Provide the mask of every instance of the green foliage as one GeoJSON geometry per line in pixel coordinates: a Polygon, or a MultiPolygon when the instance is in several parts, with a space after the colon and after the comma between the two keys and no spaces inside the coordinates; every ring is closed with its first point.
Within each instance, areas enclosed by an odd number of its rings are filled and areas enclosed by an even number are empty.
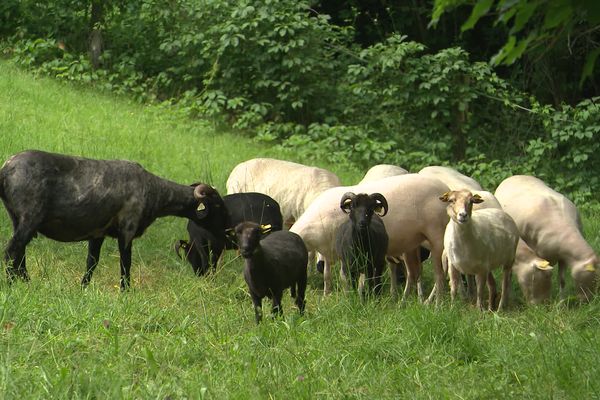
{"type": "MultiPolygon", "coordinates": [[[[600,186],[593,172],[600,158],[597,148],[597,107],[594,98],[575,105],[546,106],[499,77],[487,63],[471,61],[472,56],[459,46],[436,50],[400,34],[391,34],[384,40],[361,49],[349,41],[353,30],[333,25],[327,16],[315,13],[306,2],[262,0],[258,2],[211,0],[178,0],[167,2],[148,0],[104,2],[104,17],[99,26],[105,45],[99,70],[93,68],[87,54],[90,2],[81,0],[53,0],[35,8],[32,1],[2,3],[0,17],[7,24],[5,32],[0,30],[2,51],[22,66],[46,74],[118,93],[126,93],[141,101],[170,103],[191,117],[208,118],[237,130],[304,160],[326,159],[361,170],[378,163],[393,163],[415,171],[427,165],[452,164],[481,180],[489,189],[510,173],[531,173],[545,178],[550,184],[581,199],[589,199],[600,186]]],[[[509,20],[522,25],[515,34],[529,29],[542,5],[527,9],[525,1],[509,20]]],[[[477,3],[465,28],[474,24],[498,4],[484,1],[477,3]]],[[[563,23],[547,13],[549,28],[563,23]]],[[[511,45],[516,48],[523,42],[516,36],[511,45]]]]}
{"type": "MultiPolygon", "coordinates": [[[[434,0],[434,4],[431,24],[436,26],[442,14],[460,6],[472,6],[470,17],[460,26],[463,32],[472,29],[481,18],[490,14],[494,15],[497,22],[509,26],[508,39],[491,61],[495,65],[503,64],[511,65],[525,53],[540,47],[552,47],[559,38],[568,38],[570,48],[570,36],[579,38],[589,36],[595,31],[600,20],[600,7],[597,2],[589,1],[554,0],[550,1],[540,0],[515,1],[509,0],[479,0],[475,2],[464,0],[434,0]]],[[[580,85],[588,78],[592,76],[595,62],[598,56],[597,46],[592,46],[593,51],[589,49],[581,76],[580,85]]]]}
{"type": "MultiPolygon", "coordinates": [[[[133,245],[132,290],[122,294],[117,287],[119,264],[116,240],[107,239],[91,286],[82,291],[79,282],[85,268],[86,243],[58,243],[39,236],[27,248],[27,266],[32,278],[29,283],[18,282],[9,287],[4,274],[0,274],[0,398],[146,399],[363,398],[373,399],[412,398],[421,399],[470,398],[595,398],[600,390],[596,377],[600,373],[599,298],[586,305],[569,308],[556,303],[538,307],[524,307],[518,289],[511,294],[511,308],[505,313],[483,313],[466,304],[428,306],[412,301],[396,304],[385,291],[379,300],[360,301],[357,295],[339,290],[324,298],[321,293],[322,277],[310,268],[306,315],[298,317],[288,290],[283,300],[284,317],[255,326],[252,306],[241,271],[243,262],[230,251],[215,274],[201,278],[195,277],[190,267],[172,253],[172,243],[185,235],[185,219],[160,218],[133,245]]],[[[222,189],[228,173],[236,163],[251,157],[278,155],[277,150],[261,147],[246,138],[214,131],[203,121],[187,119],[174,108],[135,104],[127,98],[30,75],[0,61],[0,162],[18,150],[36,148],[101,158],[122,158],[137,161],[153,172],[182,183],[202,180],[211,172],[217,187],[222,189]]],[[[583,213],[586,236],[597,252],[600,248],[600,209],[594,206],[583,213]]],[[[0,205],[0,241],[4,246],[11,232],[10,218],[0,205]]],[[[423,279],[426,291],[431,287],[431,268],[425,267],[423,279]]],[[[342,175],[347,167],[315,163],[342,175]]],[[[355,182],[361,177],[358,171],[344,182],[355,182]]]]}

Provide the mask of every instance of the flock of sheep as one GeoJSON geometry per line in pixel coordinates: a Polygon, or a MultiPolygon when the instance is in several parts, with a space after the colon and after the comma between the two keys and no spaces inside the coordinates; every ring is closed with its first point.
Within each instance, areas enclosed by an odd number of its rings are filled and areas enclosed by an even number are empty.
{"type": "Polygon", "coordinates": [[[599,259],[583,236],[578,211],[571,201],[533,176],[513,176],[503,181],[493,194],[485,190],[474,180],[448,167],[432,166],[413,174],[391,164],[374,166],[357,185],[344,187],[336,175],[324,169],[274,159],[258,158],[241,163],[233,169],[227,181],[227,195],[222,197],[208,184],[181,185],[153,175],[136,163],[119,160],[95,160],[38,151],[26,151],[10,157],[0,169],[0,195],[12,221],[14,233],[7,245],[4,258],[10,282],[16,277],[27,280],[25,249],[37,232],[57,241],[89,241],[87,264],[81,285],[87,285],[99,260],[101,247],[106,236],[117,238],[119,246],[122,290],[130,286],[131,244],[158,217],[172,215],[188,218],[189,240],[177,241],[176,252],[183,252],[198,276],[215,267],[223,250],[237,248],[245,261],[244,274],[255,309],[257,323],[262,319],[262,298],[272,298],[274,313],[281,313],[281,300],[284,289],[289,288],[300,311],[304,311],[308,261],[317,257],[317,269],[322,268],[325,294],[331,292],[332,264],[340,259],[342,279],[365,296],[366,290],[378,294],[381,290],[381,278],[387,261],[390,267],[392,295],[397,296],[398,273],[405,271],[404,299],[414,290],[422,300],[439,302],[449,277],[451,298],[476,290],[476,304],[481,308],[496,309],[497,288],[492,271],[500,266],[503,270],[502,287],[498,310],[507,306],[512,272],[516,277],[525,297],[530,304],[549,301],[551,293],[552,265],[558,264],[560,297],[565,297],[565,269],[569,268],[579,298],[588,299],[595,293],[599,259]],[[423,247],[430,251],[435,281],[433,289],[426,300],[421,284],[423,247]],[[488,300],[483,299],[486,284],[488,289],[488,300]]]}

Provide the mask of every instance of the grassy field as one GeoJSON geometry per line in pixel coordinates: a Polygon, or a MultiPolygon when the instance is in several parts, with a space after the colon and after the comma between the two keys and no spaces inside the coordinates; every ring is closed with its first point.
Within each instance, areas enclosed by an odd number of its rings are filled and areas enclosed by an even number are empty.
{"type": "MultiPolygon", "coordinates": [[[[299,318],[288,295],[284,296],[284,318],[255,325],[253,308],[241,275],[242,263],[233,253],[226,255],[224,265],[213,275],[199,279],[171,250],[174,240],[185,237],[185,220],[166,218],[157,221],[133,246],[132,289],[123,295],[118,289],[118,253],[114,239],[106,241],[100,263],[88,290],[78,286],[85,267],[86,244],[62,244],[38,237],[28,247],[28,267],[32,282],[7,285],[4,273],[0,279],[0,398],[80,398],[233,399],[360,398],[370,399],[405,398],[600,398],[600,300],[584,305],[555,304],[532,308],[522,306],[521,294],[515,290],[510,311],[500,314],[482,313],[463,303],[436,308],[412,302],[400,306],[385,295],[381,299],[360,303],[356,295],[337,292],[323,299],[319,292],[323,279],[310,268],[307,313],[299,318]]],[[[250,157],[281,156],[249,140],[214,130],[210,124],[185,119],[171,110],[134,104],[125,99],[30,76],[0,61],[0,162],[20,150],[34,148],[99,158],[124,158],[137,161],[156,174],[180,182],[209,181],[224,192],[224,182],[233,165],[250,157]]],[[[591,208],[583,213],[586,237],[600,251],[600,210],[591,208]]],[[[4,246],[12,231],[6,214],[0,210],[0,244],[4,246]]],[[[323,162],[350,184],[359,178],[357,171],[342,171],[323,162]]]]}

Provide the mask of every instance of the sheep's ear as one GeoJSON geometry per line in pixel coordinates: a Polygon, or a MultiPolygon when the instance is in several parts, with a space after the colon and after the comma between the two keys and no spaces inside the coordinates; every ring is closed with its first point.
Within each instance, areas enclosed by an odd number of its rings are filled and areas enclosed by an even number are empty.
{"type": "Polygon", "coordinates": [[[544,260],[540,262],[535,264],[535,267],[540,270],[553,270],[553,268],[547,260],[544,260]]]}
{"type": "Polygon", "coordinates": [[[484,202],[484,199],[478,194],[474,194],[472,197],[472,203],[477,204],[484,202]]]}
{"type": "Polygon", "coordinates": [[[260,225],[260,229],[262,234],[266,234],[271,232],[272,228],[272,225],[270,224],[266,224],[268,225],[260,225]]]}
{"type": "Polygon", "coordinates": [[[439,201],[440,200],[443,202],[448,202],[449,200],[449,198],[450,192],[446,192],[441,196],[439,197],[439,201]]]}
{"type": "Polygon", "coordinates": [[[196,212],[196,216],[201,219],[206,217],[208,214],[208,209],[204,203],[204,201],[200,201],[197,207],[196,212]]]}

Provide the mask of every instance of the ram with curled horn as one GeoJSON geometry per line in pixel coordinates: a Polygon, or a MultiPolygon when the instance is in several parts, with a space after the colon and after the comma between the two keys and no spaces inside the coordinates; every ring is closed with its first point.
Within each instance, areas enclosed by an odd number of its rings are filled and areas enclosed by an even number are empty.
{"type": "Polygon", "coordinates": [[[379,193],[370,194],[346,192],[340,200],[340,207],[350,218],[341,225],[336,235],[336,251],[342,262],[343,277],[351,283],[354,288],[358,287],[359,294],[364,295],[365,280],[372,292],[379,293],[381,289],[380,279],[385,265],[385,259],[388,243],[388,236],[381,218],[388,213],[388,203],[384,196],[379,193]]]}

